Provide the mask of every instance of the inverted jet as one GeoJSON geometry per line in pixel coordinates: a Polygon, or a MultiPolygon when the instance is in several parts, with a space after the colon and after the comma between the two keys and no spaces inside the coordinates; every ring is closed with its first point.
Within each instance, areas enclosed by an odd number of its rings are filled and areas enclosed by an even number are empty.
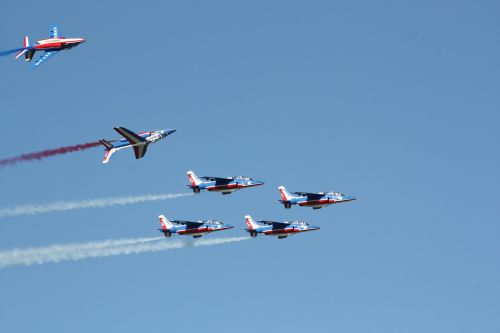
{"type": "Polygon", "coordinates": [[[245,215],[245,221],[248,228],[244,230],[249,232],[251,237],[255,237],[259,234],[278,237],[278,239],[282,239],[287,237],[298,233],[317,230],[321,228],[302,221],[282,222],[270,221],[266,220],[254,221],[250,215],[245,215]]]}
{"type": "Polygon", "coordinates": [[[193,171],[188,171],[187,174],[189,179],[190,185],[186,185],[192,189],[194,193],[200,193],[201,190],[204,190],[216,192],[220,192],[224,195],[231,194],[231,193],[244,188],[259,186],[264,184],[264,182],[255,180],[249,177],[242,176],[228,177],[224,178],[218,177],[200,176],[202,177],[197,176],[193,171]]]}
{"type": "Polygon", "coordinates": [[[123,127],[115,127],[114,129],[125,138],[123,139],[110,141],[103,139],[99,140],[100,143],[105,146],[106,152],[102,163],[108,163],[112,156],[119,150],[132,147],[134,151],[136,159],[142,158],[146,153],[149,144],[153,143],[165,138],[176,131],[175,129],[169,129],[136,133],[133,132],[123,127]]]}
{"type": "Polygon", "coordinates": [[[77,46],[86,41],[86,38],[70,38],[62,37],[59,27],[53,26],[50,31],[50,37],[48,38],[36,41],[34,44],[30,44],[28,36],[24,36],[24,47],[3,52],[0,52],[0,55],[5,55],[18,52],[14,59],[17,59],[24,55],[25,61],[29,62],[33,59],[34,55],[37,51],[44,51],[32,66],[37,67],[44,62],[60,51],[64,50],[68,50],[77,46]]]}
{"type": "Polygon", "coordinates": [[[170,221],[163,215],[159,216],[160,221],[161,229],[158,229],[168,238],[172,236],[172,234],[176,233],[180,235],[186,235],[191,236],[194,238],[199,238],[206,234],[213,232],[225,230],[234,228],[233,226],[229,225],[217,220],[195,221],[186,221],[176,220],[170,221]]]}
{"type": "Polygon", "coordinates": [[[329,205],[338,203],[351,201],[355,200],[355,197],[338,192],[321,192],[317,193],[301,192],[293,192],[293,194],[289,193],[283,186],[278,187],[282,199],[278,200],[283,204],[286,209],[291,208],[292,205],[295,205],[307,207],[311,207],[314,209],[319,209],[329,205]]]}

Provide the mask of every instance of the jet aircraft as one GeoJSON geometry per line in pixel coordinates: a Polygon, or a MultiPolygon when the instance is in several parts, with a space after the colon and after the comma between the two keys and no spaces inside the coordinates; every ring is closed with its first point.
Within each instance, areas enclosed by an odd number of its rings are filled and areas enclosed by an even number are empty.
{"type": "Polygon", "coordinates": [[[264,182],[255,180],[249,177],[241,176],[223,178],[217,177],[213,177],[205,176],[199,177],[192,171],[188,171],[187,173],[190,183],[189,187],[192,189],[194,193],[200,193],[201,190],[205,190],[209,191],[220,192],[224,195],[230,194],[235,191],[239,190],[243,188],[258,186],[264,184],[264,182]]]}
{"type": "Polygon", "coordinates": [[[253,219],[250,215],[246,215],[245,219],[248,229],[244,229],[249,232],[251,237],[257,237],[258,234],[261,234],[271,236],[277,236],[279,240],[295,234],[298,233],[310,231],[319,230],[320,228],[302,221],[282,222],[269,221],[265,220],[255,221],[253,219]]]}
{"type": "Polygon", "coordinates": [[[142,158],[146,153],[149,144],[160,140],[175,132],[175,129],[169,129],[137,133],[137,134],[123,127],[115,127],[114,129],[121,135],[125,138],[124,139],[111,141],[103,139],[99,140],[100,143],[105,146],[106,152],[102,163],[108,163],[111,157],[118,151],[122,149],[132,147],[134,151],[136,159],[142,158]]]}
{"type": "Polygon", "coordinates": [[[338,192],[321,192],[317,193],[299,192],[290,193],[282,186],[278,188],[282,198],[282,200],[278,200],[283,203],[285,208],[291,208],[292,205],[296,204],[300,206],[311,207],[314,209],[319,209],[332,204],[343,202],[351,201],[355,200],[355,197],[338,192]]]}
{"type": "Polygon", "coordinates": [[[50,33],[50,38],[39,40],[34,43],[36,44],[30,45],[28,36],[24,36],[24,47],[0,53],[0,55],[7,55],[16,52],[18,52],[14,59],[17,59],[24,55],[25,61],[30,62],[37,51],[44,51],[44,53],[37,59],[33,65],[33,67],[37,67],[44,62],[60,51],[70,49],[77,46],[86,41],[86,38],[67,38],[61,36],[60,29],[56,26],[52,26],[50,33]]]}
{"type": "Polygon", "coordinates": [[[180,235],[188,235],[194,238],[199,238],[208,233],[230,229],[234,227],[217,220],[195,221],[197,222],[189,221],[182,221],[176,220],[170,221],[163,215],[159,216],[160,221],[161,229],[157,229],[164,233],[165,237],[171,237],[174,232],[180,235]]]}

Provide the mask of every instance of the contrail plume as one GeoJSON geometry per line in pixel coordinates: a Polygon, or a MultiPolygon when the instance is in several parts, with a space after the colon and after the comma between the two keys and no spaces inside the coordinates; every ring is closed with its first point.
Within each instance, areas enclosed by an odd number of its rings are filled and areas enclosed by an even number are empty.
{"type": "Polygon", "coordinates": [[[53,245],[45,247],[18,249],[0,251],[0,269],[15,265],[24,265],[29,266],[35,264],[57,263],[64,261],[72,261],[81,260],[89,258],[95,258],[163,251],[192,247],[211,246],[243,241],[250,238],[244,237],[220,238],[203,240],[187,241],[180,241],[160,240],[158,238],[147,238],[112,240],[108,240],[100,242],[76,243],[53,245]]]}
{"type": "Polygon", "coordinates": [[[29,153],[13,157],[2,159],[0,159],[0,167],[7,166],[12,166],[20,162],[39,160],[47,158],[53,156],[84,150],[99,146],[101,144],[98,142],[90,142],[88,143],[75,145],[71,146],[67,146],[54,149],[50,149],[37,152],[29,153]]]}
{"type": "Polygon", "coordinates": [[[62,201],[44,204],[26,205],[21,205],[8,208],[0,208],[0,218],[7,217],[12,217],[24,215],[35,215],[52,212],[92,208],[100,208],[121,205],[126,205],[154,201],[165,200],[194,195],[191,193],[178,193],[176,194],[150,194],[135,196],[101,198],[77,201],[62,201]]]}

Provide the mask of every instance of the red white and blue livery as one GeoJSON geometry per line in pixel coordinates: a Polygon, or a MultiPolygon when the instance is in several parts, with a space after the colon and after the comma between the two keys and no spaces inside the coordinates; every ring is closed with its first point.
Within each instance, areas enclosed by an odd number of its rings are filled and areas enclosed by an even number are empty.
{"type": "Polygon", "coordinates": [[[249,232],[251,237],[255,237],[259,234],[270,236],[275,236],[279,239],[287,238],[289,236],[299,233],[318,230],[321,228],[302,221],[297,221],[287,222],[289,221],[280,222],[264,220],[254,221],[250,215],[245,215],[245,221],[248,228],[244,230],[249,232]]]}
{"type": "Polygon", "coordinates": [[[301,192],[296,192],[290,193],[286,190],[284,186],[281,186],[278,188],[282,199],[278,201],[280,201],[287,209],[292,207],[292,205],[296,205],[306,207],[311,207],[314,209],[319,209],[329,205],[344,202],[352,201],[356,199],[355,197],[338,192],[321,192],[317,193],[301,192]]]}
{"type": "Polygon", "coordinates": [[[198,176],[192,171],[188,171],[187,173],[190,184],[191,185],[187,185],[192,189],[194,193],[200,193],[201,190],[204,190],[216,192],[220,192],[224,195],[230,194],[238,190],[251,187],[259,186],[264,184],[264,182],[255,180],[249,177],[244,176],[240,176],[221,178],[223,177],[198,176]]]}
{"type": "Polygon", "coordinates": [[[146,153],[149,144],[153,143],[165,138],[176,131],[175,129],[169,129],[136,133],[133,132],[123,127],[115,127],[114,129],[121,135],[125,138],[124,139],[111,141],[103,139],[99,140],[100,143],[105,146],[106,152],[102,163],[108,163],[112,156],[118,151],[127,148],[133,148],[136,159],[142,158],[146,153]]]}
{"type": "Polygon", "coordinates": [[[24,55],[25,62],[30,62],[33,58],[36,52],[45,52],[34,62],[33,67],[37,67],[60,51],[64,50],[68,50],[77,46],[85,42],[86,38],[72,38],[62,37],[58,26],[52,26],[50,33],[50,38],[48,38],[36,41],[34,44],[30,44],[28,36],[24,36],[24,44],[22,48],[1,52],[0,55],[5,55],[17,52],[15,59],[17,59],[24,55]]]}
{"type": "Polygon", "coordinates": [[[165,237],[170,238],[172,234],[176,233],[180,235],[186,235],[191,236],[194,238],[199,238],[206,234],[213,232],[226,230],[234,228],[233,226],[229,225],[217,220],[195,221],[185,221],[177,220],[169,221],[164,215],[160,215],[159,218],[161,227],[160,231],[164,233],[165,237]]]}

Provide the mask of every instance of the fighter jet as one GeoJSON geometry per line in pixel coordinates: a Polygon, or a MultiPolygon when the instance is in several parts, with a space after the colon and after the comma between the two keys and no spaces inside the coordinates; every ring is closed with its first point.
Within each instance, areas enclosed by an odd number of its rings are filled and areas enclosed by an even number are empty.
{"type": "Polygon", "coordinates": [[[321,192],[317,193],[299,192],[295,192],[291,194],[282,186],[278,188],[282,198],[282,200],[278,200],[283,203],[285,208],[291,208],[292,205],[296,204],[300,206],[311,207],[314,209],[319,209],[332,204],[343,202],[351,201],[355,200],[355,197],[338,192],[321,192]]]}
{"type": "Polygon", "coordinates": [[[159,216],[161,227],[160,231],[164,233],[165,237],[171,237],[174,232],[180,235],[188,235],[194,238],[199,238],[208,233],[230,229],[234,228],[233,226],[226,224],[217,220],[195,221],[197,222],[189,221],[184,221],[176,220],[170,221],[163,215],[159,216]]]}
{"type": "Polygon", "coordinates": [[[302,221],[282,222],[269,221],[265,220],[255,221],[253,219],[250,215],[246,215],[245,219],[248,229],[244,229],[249,232],[251,237],[257,237],[258,234],[273,236],[277,236],[279,240],[298,233],[310,231],[319,230],[320,228],[302,221]]]}
{"type": "Polygon", "coordinates": [[[7,55],[16,52],[18,52],[14,59],[17,59],[24,55],[25,61],[30,63],[36,51],[44,51],[44,54],[40,55],[40,56],[33,65],[33,67],[37,67],[41,64],[60,51],[70,49],[77,46],[86,41],[86,38],[71,38],[61,37],[60,29],[56,26],[52,26],[50,32],[50,38],[39,40],[34,43],[36,44],[30,45],[28,36],[24,36],[24,47],[3,52],[0,52],[0,55],[7,55]]]}
{"type": "Polygon", "coordinates": [[[123,139],[110,141],[103,139],[99,140],[100,143],[105,146],[106,152],[102,163],[108,163],[112,156],[118,151],[122,149],[132,147],[134,151],[136,159],[142,158],[146,153],[149,144],[153,143],[165,138],[176,131],[175,129],[169,129],[137,133],[137,134],[123,127],[115,127],[114,129],[125,138],[123,139]]]}
{"type": "Polygon", "coordinates": [[[201,190],[205,190],[209,191],[220,192],[224,195],[230,194],[234,192],[243,188],[258,186],[264,184],[264,182],[255,180],[249,177],[241,176],[223,178],[217,177],[213,177],[205,176],[199,177],[192,171],[188,171],[187,174],[189,179],[190,185],[186,185],[192,189],[194,193],[200,193],[201,190]]]}

